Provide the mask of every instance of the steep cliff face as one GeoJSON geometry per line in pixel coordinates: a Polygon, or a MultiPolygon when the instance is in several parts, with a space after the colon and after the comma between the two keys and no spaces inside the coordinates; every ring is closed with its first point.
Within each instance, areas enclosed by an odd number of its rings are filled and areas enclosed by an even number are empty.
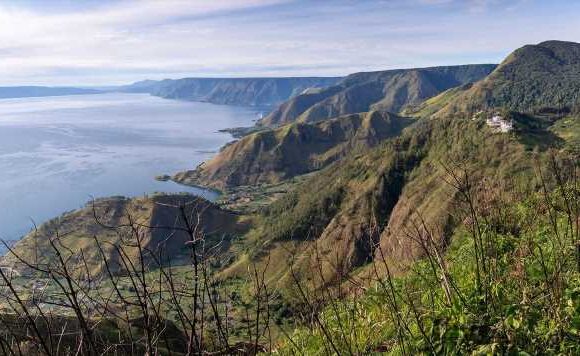
{"type": "Polygon", "coordinates": [[[275,109],[266,117],[259,121],[257,125],[271,127],[281,126],[292,122],[308,108],[338,93],[343,90],[340,86],[333,86],[323,90],[306,93],[299,95],[283,103],[275,109]]]}
{"type": "MultiPolygon", "coordinates": [[[[114,248],[118,245],[132,262],[139,261],[139,251],[135,246],[136,230],[141,240],[146,267],[156,268],[158,259],[163,263],[179,263],[189,252],[187,244],[191,237],[184,231],[188,226],[181,213],[180,206],[184,207],[186,216],[200,218],[199,228],[208,239],[209,247],[214,240],[223,243],[224,250],[228,245],[229,237],[243,233],[247,227],[239,220],[238,215],[219,208],[204,199],[188,195],[156,195],[149,197],[131,199],[122,197],[103,198],[89,204],[84,208],[64,214],[60,217],[44,223],[35,231],[26,236],[13,247],[14,254],[9,252],[2,258],[2,265],[12,267],[24,274],[32,272],[15,255],[31,263],[37,263],[45,268],[52,266],[58,268],[58,261],[54,247],[58,248],[71,262],[70,268],[83,272],[84,266],[81,255],[87,263],[90,272],[95,276],[105,272],[103,258],[107,260],[113,273],[121,268],[120,250],[114,248]],[[103,249],[104,257],[100,252],[95,240],[96,238],[103,249]]],[[[188,224],[198,224],[196,219],[188,224]]]]}
{"type": "Polygon", "coordinates": [[[372,112],[349,115],[312,124],[299,123],[287,125],[277,129],[263,131],[249,135],[225,147],[216,157],[201,165],[195,170],[177,174],[174,179],[180,183],[208,186],[221,189],[234,186],[276,182],[323,168],[329,164],[356,151],[375,146],[385,139],[398,135],[412,120],[399,117],[390,113],[374,111],[372,112]]]}
{"type": "Polygon", "coordinates": [[[264,106],[278,104],[305,91],[310,88],[323,88],[334,84],[341,78],[331,77],[298,77],[296,78],[187,78],[174,80],[150,81],[139,82],[123,88],[122,91],[147,93],[164,98],[208,102],[218,104],[264,106]]]}
{"type": "Polygon", "coordinates": [[[313,122],[342,115],[373,110],[383,110],[393,112],[401,112],[405,107],[413,106],[450,88],[482,79],[494,69],[496,65],[467,65],[461,66],[440,67],[360,73],[356,73],[348,76],[336,85],[312,94],[304,94],[290,99],[258,123],[264,126],[277,126],[296,121],[301,122],[313,122]]]}

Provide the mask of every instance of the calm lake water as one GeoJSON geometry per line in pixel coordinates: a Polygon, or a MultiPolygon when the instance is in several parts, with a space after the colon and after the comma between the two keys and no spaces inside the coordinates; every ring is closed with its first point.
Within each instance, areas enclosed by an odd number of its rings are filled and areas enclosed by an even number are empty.
{"type": "Polygon", "coordinates": [[[191,192],[211,198],[213,193],[168,182],[155,181],[154,176],[193,168],[216,153],[221,146],[232,139],[230,135],[216,132],[220,128],[251,125],[257,114],[255,109],[199,103],[167,100],[143,94],[100,94],[91,95],[0,100],[0,238],[11,240],[18,239],[32,228],[31,220],[40,223],[67,211],[84,206],[91,198],[115,195],[136,196],[154,192],[191,192]]]}

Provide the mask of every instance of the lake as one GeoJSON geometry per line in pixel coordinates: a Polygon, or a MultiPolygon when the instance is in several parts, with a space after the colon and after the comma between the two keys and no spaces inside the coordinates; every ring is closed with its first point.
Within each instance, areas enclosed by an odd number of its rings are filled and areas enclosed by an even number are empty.
{"type": "Polygon", "coordinates": [[[222,145],[232,140],[231,135],[216,131],[223,128],[252,125],[257,116],[257,109],[192,102],[172,101],[141,94],[108,94],[0,100],[0,239],[17,240],[33,227],[32,221],[39,224],[64,212],[82,207],[93,198],[115,195],[136,196],[154,192],[191,192],[211,199],[216,197],[213,192],[155,180],[155,176],[193,168],[216,153],[222,145]]]}

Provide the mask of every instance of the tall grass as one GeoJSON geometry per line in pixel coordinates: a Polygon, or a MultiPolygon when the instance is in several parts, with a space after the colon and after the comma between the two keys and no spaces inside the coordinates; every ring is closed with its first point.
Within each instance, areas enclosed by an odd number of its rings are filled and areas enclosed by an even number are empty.
{"type": "MultiPolygon", "coordinates": [[[[418,212],[409,231],[401,232],[421,248],[423,258],[407,266],[407,273],[395,276],[391,272],[396,262],[383,255],[379,246],[373,267],[377,278],[375,284],[361,296],[352,295],[323,309],[310,326],[297,329],[279,350],[279,354],[298,355],[318,355],[322,354],[361,355],[380,353],[409,355],[422,354],[580,354],[580,233],[580,185],[577,162],[560,162],[553,158],[547,171],[538,170],[536,179],[543,190],[533,194],[505,190],[495,182],[473,184],[467,172],[448,170],[447,181],[455,187],[459,198],[455,214],[459,214],[463,223],[455,232],[449,245],[441,241],[437,227],[428,226],[418,212]]],[[[311,298],[303,298],[304,303],[312,305],[311,298]]],[[[311,289],[311,295],[324,293],[311,289]]]]}

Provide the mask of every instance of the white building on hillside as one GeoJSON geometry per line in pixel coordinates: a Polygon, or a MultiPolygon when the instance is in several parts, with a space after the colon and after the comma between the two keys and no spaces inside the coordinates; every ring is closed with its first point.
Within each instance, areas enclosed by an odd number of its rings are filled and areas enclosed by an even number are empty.
{"type": "Polygon", "coordinates": [[[490,127],[499,132],[506,133],[512,130],[513,128],[513,123],[511,120],[507,120],[505,119],[501,116],[497,114],[486,120],[486,124],[490,127]]]}

